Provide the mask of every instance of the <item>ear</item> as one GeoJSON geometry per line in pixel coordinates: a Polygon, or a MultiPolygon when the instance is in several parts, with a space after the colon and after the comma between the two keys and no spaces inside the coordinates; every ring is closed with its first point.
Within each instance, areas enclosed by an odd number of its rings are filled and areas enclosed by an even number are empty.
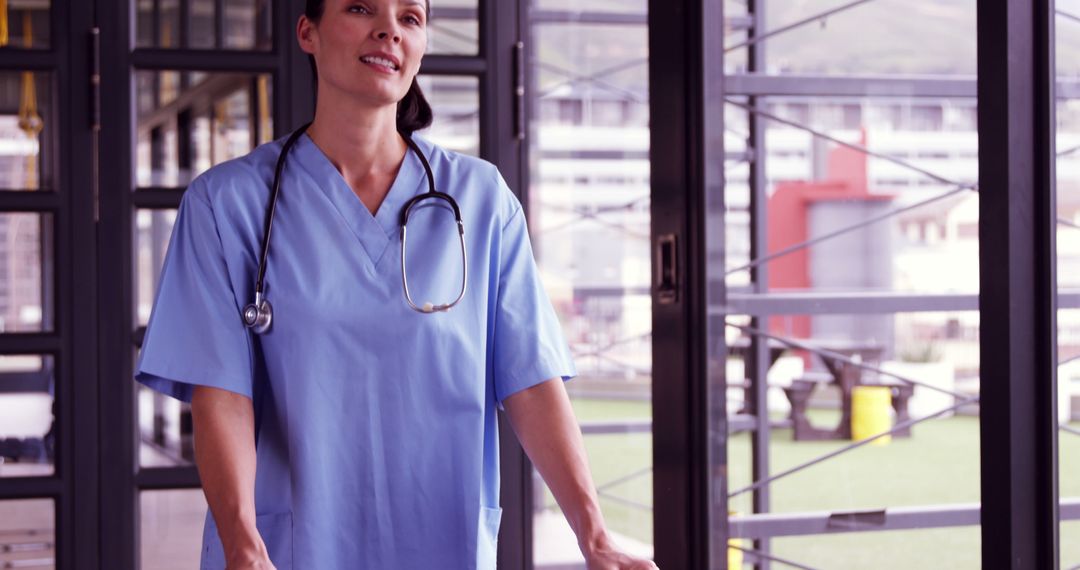
{"type": "Polygon", "coordinates": [[[298,20],[296,33],[298,44],[303,52],[314,55],[317,33],[317,29],[314,23],[305,16],[307,15],[301,15],[298,20]]]}

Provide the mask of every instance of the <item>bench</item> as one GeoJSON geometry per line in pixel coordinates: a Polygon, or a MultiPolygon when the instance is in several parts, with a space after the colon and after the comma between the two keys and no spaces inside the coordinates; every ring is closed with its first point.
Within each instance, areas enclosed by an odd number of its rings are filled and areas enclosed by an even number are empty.
{"type": "MultiPolygon", "coordinates": [[[[832,374],[824,372],[809,372],[791,382],[791,386],[783,388],[791,408],[789,417],[793,428],[793,440],[801,441],[852,440],[851,423],[851,390],[855,385],[885,386],[890,388],[896,424],[910,420],[908,403],[914,392],[914,385],[890,379],[881,379],[875,382],[860,382],[851,375],[860,373],[853,367],[845,367],[845,381],[841,382],[842,414],[837,426],[833,428],[820,428],[813,425],[807,415],[810,398],[815,388],[820,384],[834,383],[836,379],[832,374]]],[[[894,437],[911,437],[911,427],[907,426],[893,433],[894,437]]]]}

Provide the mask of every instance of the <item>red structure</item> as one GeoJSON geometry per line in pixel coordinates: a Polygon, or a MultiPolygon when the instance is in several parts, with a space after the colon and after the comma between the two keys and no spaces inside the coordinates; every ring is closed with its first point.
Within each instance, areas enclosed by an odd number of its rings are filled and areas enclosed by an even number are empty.
{"type": "MultiPolygon", "coordinates": [[[[893,196],[885,194],[871,194],[868,187],[866,154],[847,147],[839,146],[828,153],[825,179],[820,181],[795,181],[778,183],[767,205],[768,250],[770,254],[809,240],[809,209],[815,203],[829,201],[870,201],[891,200],[893,196]]],[[[770,291],[805,290],[813,287],[810,276],[810,248],[802,248],[769,262],[768,282],[770,291]]],[[[769,322],[769,332],[787,337],[806,338],[811,336],[811,321],[808,315],[772,316],[769,322]]],[[[863,147],[866,142],[866,134],[864,130],[859,141],[863,147]]]]}

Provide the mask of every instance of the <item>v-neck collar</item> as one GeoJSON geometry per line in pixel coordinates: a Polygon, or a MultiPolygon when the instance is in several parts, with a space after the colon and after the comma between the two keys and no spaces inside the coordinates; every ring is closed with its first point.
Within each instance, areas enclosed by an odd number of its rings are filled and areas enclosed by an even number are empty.
{"type": "Polygon", "coordinates": [[[352,189],[329,159],[305,132],[296,142],[294,149],[299,162],[312,177],[315,183],[336,208],[367,254],[373,269],[377,266],[387,247],[399,232],[399,212],[404,203],[416,193],[418,187],[423,180],[423,168],[419,159],[411,149],[407,149],[404,159],[390,188],[374,216],[352,189]]]}

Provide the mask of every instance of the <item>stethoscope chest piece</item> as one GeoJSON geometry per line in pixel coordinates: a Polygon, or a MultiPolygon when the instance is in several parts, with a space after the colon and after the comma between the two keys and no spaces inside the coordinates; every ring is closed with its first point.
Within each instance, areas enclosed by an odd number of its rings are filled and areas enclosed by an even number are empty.
{"type": "Polygon", "coordinates": [[[243,311],[243,320],[246,327],[250,328],[257,334],[263,334],[268,330],[272,322],[272,315],[273,311],[272,306],[267,299],[261,299],[261,293],[256,293],[256,303],[248,304],[243,311]]]}

